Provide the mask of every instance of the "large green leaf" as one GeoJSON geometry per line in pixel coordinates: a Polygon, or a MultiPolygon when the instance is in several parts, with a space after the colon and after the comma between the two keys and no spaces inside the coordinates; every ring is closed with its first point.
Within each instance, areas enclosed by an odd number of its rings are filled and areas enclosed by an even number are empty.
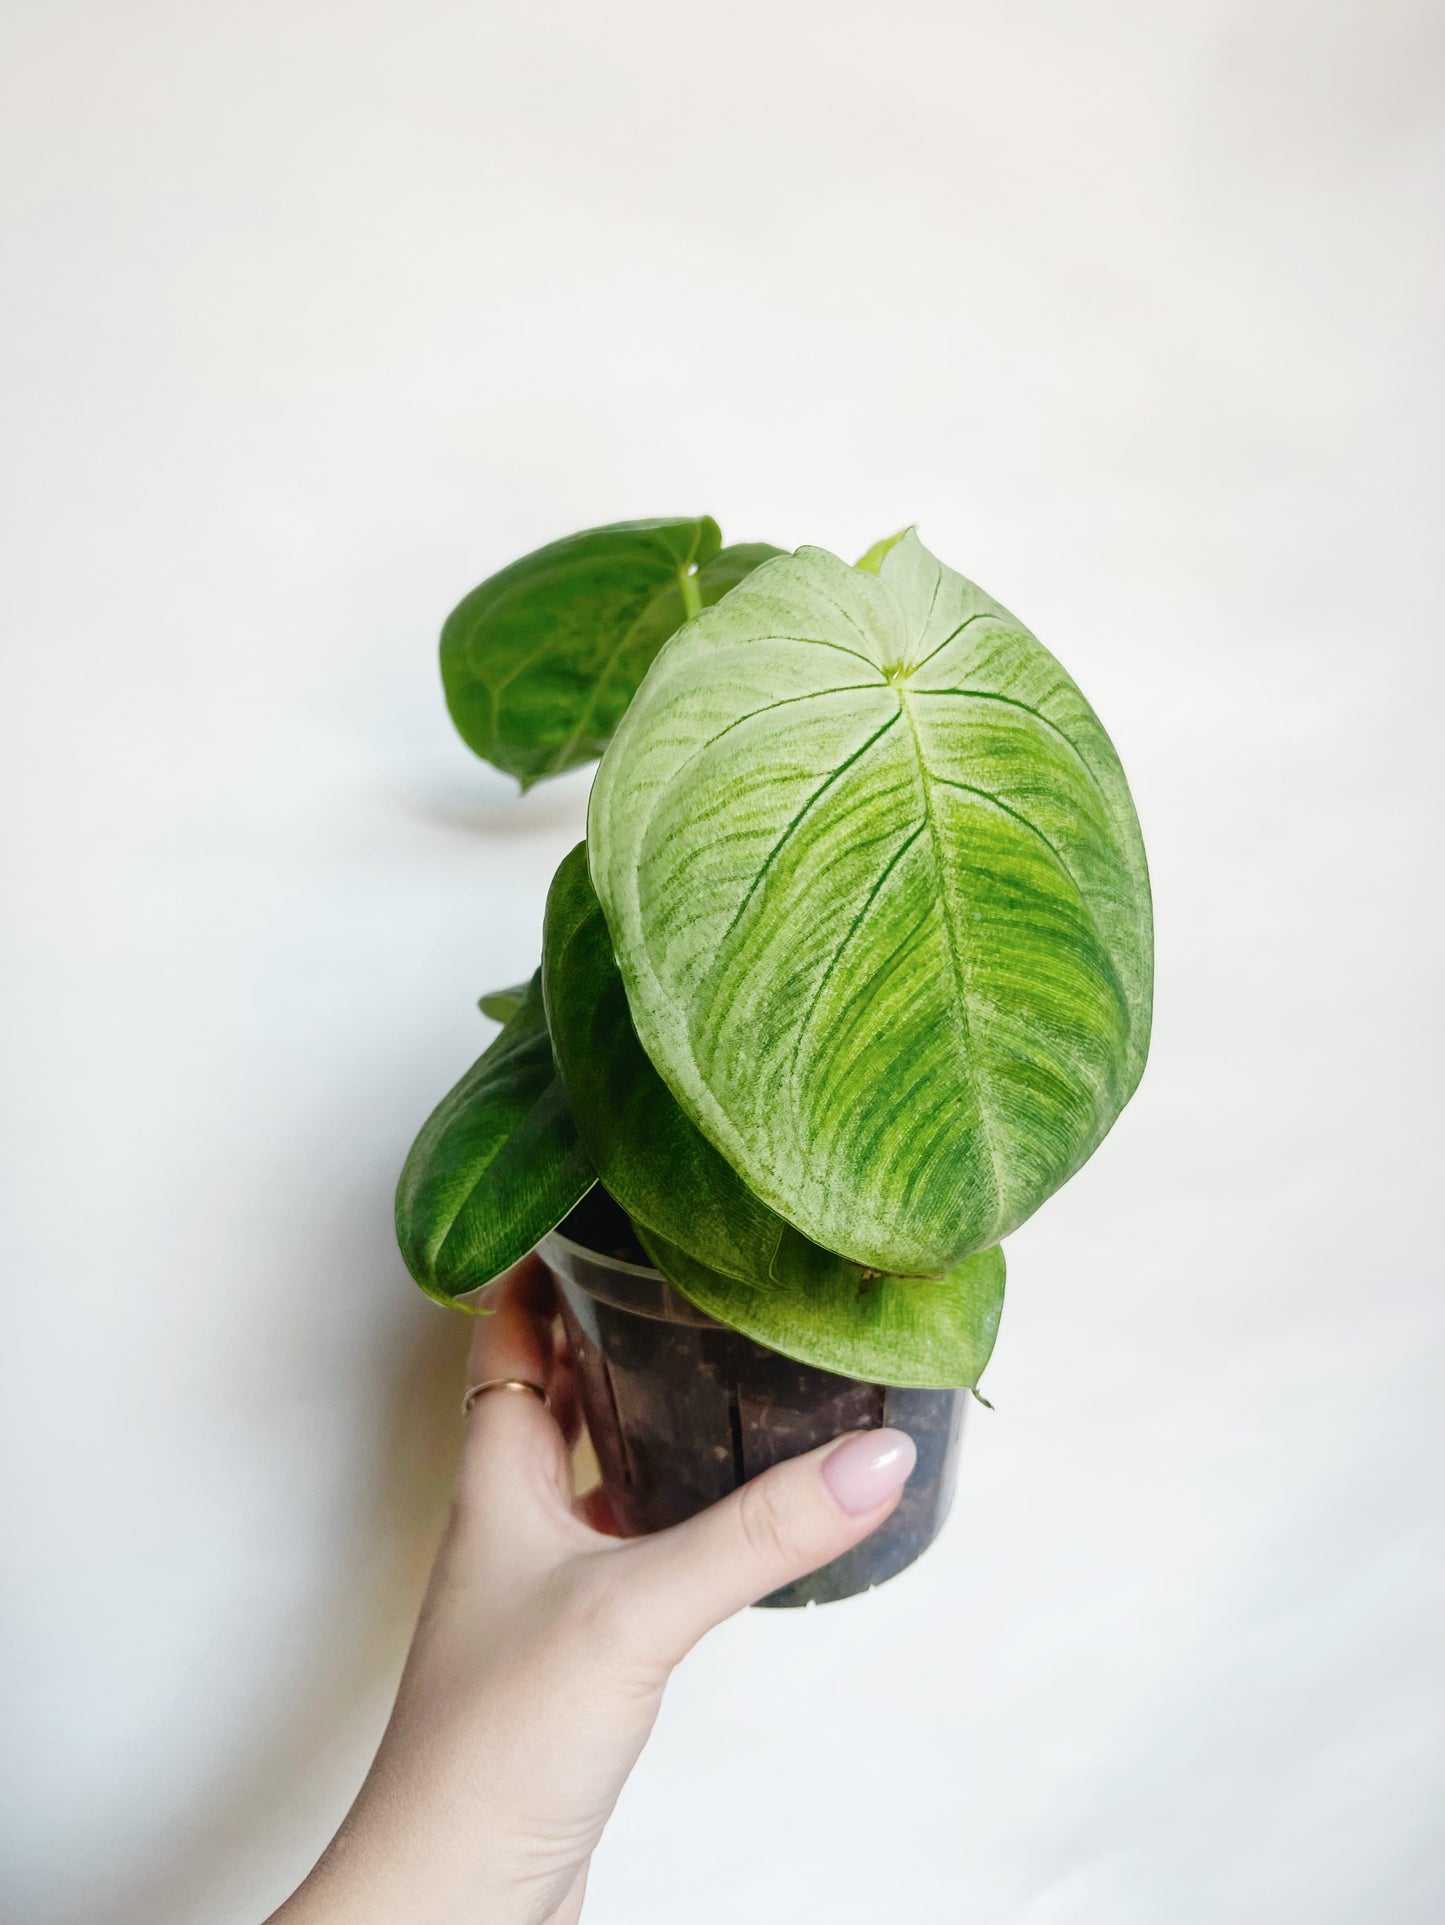
{"type": "Polygon", "coordinates": [[[996,1250],[968,1259],[955,1275],[939,1278],[881,1276],[817,1246],[761,1203],[685,1114],[651,1064],[637,1039],[601,909],[589,876],[585,844],[564,859],[548,896],[544,944],[543,988],[554,1050],[580,1134],[606,1189],[628,1212],[654,1261],[700,1308],[785,1354],[866,1380],[914,1385],[976,1383],[991,1350],[1002,1301],[1003,1258],[996,1250]]]}
{"type": "Polygon", "coordinates": [[[442,629],[441,666],[447,702],[457,728],[470,747],[527,786],[599,756],[660,647],[696,607],[712,605],[774,549],[756,543],[721,551],[717,523],[704,517],[618,523],[574,535],[535,551],[486,580],[460,602],[442,629]]]}
{"type": "Polygon", "coordinates": [[[863,1277],[840,1270],[829,1280],[774,1280],[754,1285],[713,1271],[642,1224],[638,1235],[657,1267],[699,1308],[768,1347],[811,1364],[866,1381],[915,1387],[976,1387],[992,1353],[1004,1301],[1005,1259],[997,1246],[969,1256],[942,1278],[863,1277]]]}
{"type": "Polygon", "coordinates": [[[596,1178],[580,1142],[554,1064],[543,1008],[539,970],[517,1010],[487,1050],[426,1121],[410,1152],[398,1183],[395,1212],[398,1243],[413,1277],[430,1296],[447,1303],[487,1282],[521,1258],[566,1215],[596,1178]]]}
{"type": "Polygon", "coordinates": [[[1147,1053],[1152,967],[1150,904],[1143,848],[1123,772],[1100,722],[1056,660],[999,604],[933,558],[911,532],[884,554],[876,578],[814,548],[763,564],[721,604],[689,623],[661,653],[601,764],[588,820],[591,862],[642,1046],[693,1120],[756,1194],[819,1244],[883,1271],[936,1275],[1015,1228],[1093,1152],[1136,1086],[1147,1053]]]}

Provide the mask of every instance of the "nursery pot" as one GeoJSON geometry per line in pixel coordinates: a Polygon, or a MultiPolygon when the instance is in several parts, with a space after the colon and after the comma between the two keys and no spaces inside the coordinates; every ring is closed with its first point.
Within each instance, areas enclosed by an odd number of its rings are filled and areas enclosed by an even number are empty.
{"type": "Polygon", "coordinates": [[[554,1280],[575,1364],[581,1401],[611,1508],[626,1534],[643,1534],[671,1526],[708,1506],[766,1468],[847,1432],[889,1426],[908,1432],[917,1446],[917,1465],[894,1512],[879,1529],[834,1562],[762,1599],[764,1606],[788,1607],[839,1600],[882,1583],[915,1561],[938,1534],[951,1504],[966,1391],[900,1388],[861,1382],[786,1358],[717,1322],[693,1306],[647,1261],[612,1200],[595,1190],[539,1247],[554,1280]]]}

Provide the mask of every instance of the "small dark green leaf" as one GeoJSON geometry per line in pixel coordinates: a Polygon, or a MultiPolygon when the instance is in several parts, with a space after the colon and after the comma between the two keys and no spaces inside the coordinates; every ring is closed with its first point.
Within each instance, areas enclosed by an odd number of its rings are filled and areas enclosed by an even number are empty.
{"type": "Polygon", "coordinates": [[[461,736],[477,753],[520,780],[523,788],[599,756],[660,647],[697,608],[710,606],[763,560],[780,552],[757,543],[721,550],[717,523],[705,517],[621,523],[580,533],[537,550],[486,580],[459,604],[443,627],[440,663],[448,706],[461,736]]]}
{"type": "Polygon", "coordinates": [[[478,1006],[481,1012],[493,1020],[505,1024],[520,1010],[531,984],[523,983],[486,993],[479,998],[478,1006]]]}
{"type": "Polygon", "coordinates": [[[415,1141],[398,1182],[395,1217],[398,1243],[413,1277],[428,1294],[445,1304],[482,1285],[520,1259],[565,1216],[595,1180],[555,1070],[542,1002],[539,970],[527,987],[521,1005],[479,1060],[434,1111],[415,1141]]]}
{"type": "Polygon", "coordinates": [[[991,1356],[1003,1306],[1006,1265],[998,1245],[969,1257],[941,1279],[870,1276],[849,1265],[828,1280],[813,1278],[749,1283],[710,1269],[640,1223],[639,1238],[657,1266],[698,1308],[770,1348],[813,1365],[866,1381],[922,1388],[975,1387],[991,1356]]]}

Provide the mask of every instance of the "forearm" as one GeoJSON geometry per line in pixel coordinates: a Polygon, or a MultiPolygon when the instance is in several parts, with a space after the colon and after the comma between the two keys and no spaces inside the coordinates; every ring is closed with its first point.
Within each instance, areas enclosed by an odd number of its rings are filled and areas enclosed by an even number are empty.
{"type": "Polygon", "coordinates": [[[470,1416],[455,1500],[387,1732],[355,1804],[324,1856],[268,1925],[573,1925],[580,1913],[590,1856],[651,1728],[670,1672],[703,1633],[735,1611],[843,1553],[890,1515],[914,1460],[912,1441],[889,1429],[857,1435],[774,1467],[710,1510],[653,1537],[622,1541],[597,1531],[574,1509],[567,1436],[550,1413],[570,1403],[553,1343],[550,1303],[535,1265],[509,1278],[473,1348],[474,1379],[519,1381],[548,1391],[548,1397],[484,1397],[470,1416]]]}

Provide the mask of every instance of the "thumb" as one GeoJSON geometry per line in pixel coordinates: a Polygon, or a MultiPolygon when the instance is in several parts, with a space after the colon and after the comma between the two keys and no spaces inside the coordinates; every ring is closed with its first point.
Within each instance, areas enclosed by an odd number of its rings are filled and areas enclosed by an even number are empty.
{"type": "Polygon", "coordinates": [[[777,1588],[811,1572],[853,1547],[891,1515],[916,1461],[916,1447],[906,1432],[881,1428],[845,1437],[767,1470],[717,1504],[680,1525],[627,1545],[629,1605],[657,1652],[673,1663],[709,1629],[777,1588]]]}

